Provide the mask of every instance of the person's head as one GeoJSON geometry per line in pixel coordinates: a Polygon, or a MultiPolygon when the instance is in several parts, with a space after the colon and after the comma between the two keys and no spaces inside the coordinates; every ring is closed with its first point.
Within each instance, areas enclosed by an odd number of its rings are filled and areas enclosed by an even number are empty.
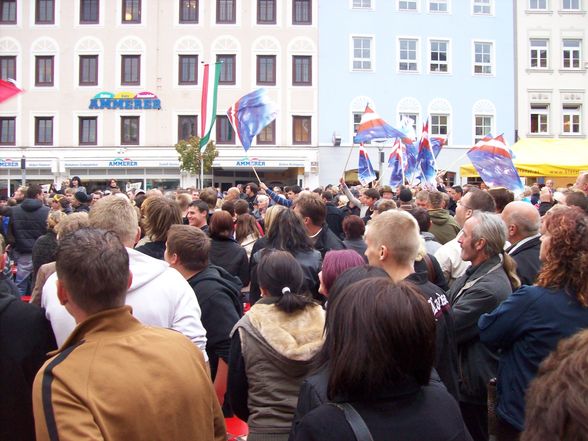
{"type": "Polygon", "coordinates": [[[258,194],[257,199],[257,208],[260,213],[264,213],[267,209],[269,204],[269,197],[266,195],[258,194]]]}
{"type": "Polygon", "coordinates": [[[337,398],[352,401],[366,399],[392,387],[411,381],[423,386],[428,383],[434,360],[435,346],[435,321],[429,304],[412,284],[401,282],[397,284],[386,278],[378,277],[349,284],[335,299],[330,301],[325,327],[326,338],[323,349],[329,356],[329,377],[327,393],[330,400],[337,398]]]}
{"type": "Polygon", "coordinates": [[[141,211],[143,216],[143,225],[146,235],[153,241],[157,242],[166,240],[168,230],[173,224],[182,224],[182,216],[180,208],[176,201],[163,197],[153,196],[149,196],[142,205],[141,211]]]}
{"type": "Polygon", "coordinates": [[[129,259],[127,251],[115,233],[108,231],[91,228],[83,228],[59,238],[56,256],[56,269],[58,277],[58,297],[60,301],[78,322],[86,316],[106,310],[120,307],[124,305],[127,290],[130,285],[131,277],[129,269],[129,259]]]}
{"type": "Polygon", "coordinates": [[[245,188],[245,193],[247,197],[255,197],[257,194],[259,190],[259,186],[255,183],[253,182],[251,182],[247,184],[245,188]]]}
{"type": "Polygon", "coordinates": [[[368,207],[372,207],[376,202],[376,201],[380,199],[380,194],[377,189],[373,188],[369,188],[365,190],[364,190],[359,199],[363,205],[367,205],[368,207]]]}
{"type": "Polygon", "coordinates": [[[225,201],[237,201],[240,197],[240,193],[239,189],[235,187],[232,187],[228,189],[225,197],[225,201]]]}
{"type": "Polygon", "coordinates": [[[90,227],[114,232],[125,246],[132,248],[135,244],[140,236],[140,231],[137,212],[127,197],[121,197],[114,195],[103,198],[96,202],[89,214],[90,227]]]}
{"type": "Polygon", "coordinates": [[[541,222],[539,213],[535,206],[527,202],[521,201],[513,201],[506,205],[501,214],[502,219],[507,228],[508,240],[513,245],[528,237],[538,234],[541,222]]]}
{"type": "Polygon", "coordinates": [[[64,212],[60,211],[51,211],[48,216],[47,222],[47,226],[49,231],[55,231],[56,227],[60,222],[63,219],[67,216],[64,212]]]}
{"type": "Polygon", "coordinates": [[[82,186],[81,179],[77,176],[75,176],[71,178],[70,183],[70,187],[75,188],[82,186]]]}
{"type": "Polygon", "coordinates": [[[279,212],[288,209],[282,205],[274,205],[269,207],[266,211],[264,218],[264,226],[265,234],[267,235],[272,227],[273,224],[276,217],[279,212]]]}
{"type": "Polygon", "coordinates": [[[83,228],[90,228],[90,224],[89,217],[87,212],[78,212],[67,215],[59,222],[55,228],[58,240],[62,237],[67,235],[73,232],[83,228]]]}
{"type": "Polygon", "coordinates": [[[443,193],[438,191],[433,191],[428,193],[428,207],[426,208],[433,209],[441,209],[446,208],[445,206],[445,202],[443,197],[443,193]]]}
{"type": "Polygon", "coordinates": [[[493,198],[495,202],[496,208],[496,213],[502,213],[505,206],[514,200],[514,193],[506,188],[502,187],[489,188],[488,192],[493,198]]]}
{"type": "Polygon", "coordinates": [[[203,189],[200,193],[200,200],[204,201],[208,206],[209,210],[214,210],[216,206],[218,195],[217,191],[213,188],[212,187],[208,187],[203,189]]]}
{"type": "Polygon", "coordinates": [[[113,178],[109,180],[109,185],[108,185],[111,190],[113,189],[117,189],[118,188],[118,184],[116,179],[113,178]]]}
{"type": "MultiPolygon", "coordinates": [[[[329,290],[329,302],[331,302],[348,286],[358,281],[379,277],[389,278],[388,274],[381,268],[367,264],[348,268],[339,274],[334,281],[329,290]]],[[[327,309],[327,316],[328,314],[328,307],[327,309]]],[[[327,362],[327,359],[323,360],[327,362]]]]}
{"type": "Polygon", "coordinates": [[[235,209],[235,205],[233,201],[224,201],[221,206],[221,210],[224,211],[228,212],[233,218],[236,216],[235,209]]]}
{"type": "Polygon", "coordinates": [[[536,377],[531,383],[526,394],[525,419],[525,430],[521,436],[521,441],[584,441],[588,439],[588,404],[586,400],[588,393],[588,330],[584,330],[567,339],[560,341],[556,350],[549,355],[540,365],[536,377]]]}
{"type": "Polygon", "coordinates": [[[175,224],[171,226],[167,235],[166,248],[164,259],[169,263],[171,267],[176,269],[180,268],[192,272],[199,272],[206,268],[209,264],[210,238],[200,229],[192,226],[175,224]]]}
{"type": "Polygon", "coordinates": [[[178,204],[182,213],[185,213],[192,202],[192,198],[190,194],[186,193],[180,193],[176,195],[176,201],[178,204]]]}
{"type": "Polygon", "coordinates": [[[473,187],[458,201],[455,214],[455,219],[458,224],[463,227],[466,220],[471,217],[474,211],[479,211],[495,213],[496,209],[495,201],[489,193],[473,187]]]}
{"type": "Polygon", "coordinates": [[[238,200],[234,202],[234,207],[235,213],[237,216],[249,212],[249,205],[247,201],[242,199],[238,200]]]}
{"type": "Polygon", "coordinates": [[[26,198],[31,199],[42,199],[43,197],[43,191],[41,186],[37,184],[31,184],[27,187],[26,192],[26,198]]]}
{"type": "Polygon", "coordinates": [[[65,197],[64,196],[60,194],[55,194],[51,199],[51,209],[55,211],[60,211],[61,209],[60,200],[65,197]]]}
{"type": "Polygon", "coordinates": [[[549,288],[564,289],[571,295],[575,295],[584,306],[588,306],[588,276],[586,272],[588,265],[588,215],[578,207],[558,206],[549,211],[543,218],[540,255],[542,266],[537,279],[537,285],[549,288]]]}
{"type": "Polygon", "coordinates": [[[320,284],[319,289],[319,293],[328,296],[330,289],[337,278],[337,277],[347,269],[364,265],[365,261],[360,254],[353,250],[331,250],[326,253],[322,265],[322,269],[319,273],[319,278],[320,284]]]}
{"type": "Polygon", "coordinates": [[[269,247],[277,249],[287,251],[294,253],[300,251],[308,251],[313,249],[313,245],[308,235],[302,219],[292,209],[286,209],[278,211],[275,216],[266,235],[269,247]]]}
{"type": "Polygon", "coordinates": [[[214,213],[211,218],[210,223],[209,230],[211,237],[221,237],[228,238],[232,237],[234,228],[233,218],[229,212],[220,210],[214,213]]]}
{"type": "Polygon", "coordinates": [[[302,191],[301,187],[297,185],[293,185],[286,188],[286,195],[287,199],[294,201],[302,191]]]}
{"type": "Polygon", "coordinates": [[[246,239],[248,236],[252,235],[256,238],[260,238],[260,234],[255,217],[248,213],[245,213],[237,217],[235,229],[235,238],[239,243],[246,239]]]}
{"type": "Polygon", "coordinates": [[[315,193],[306,192],[299,194],[294,206],[294,210],[302,217],[304,224],[308,228],[309,226],[320,227],[324,224],[326,216],[326,205],[319,195],[315,193]]]}
{"type": "Polygon", "coordinates": [[[453,201],[457,202],[463,195],[463,190],[461,186],[457,185],[450,187],[447,188],[447,192],[453,201]]]}
{"type": "Polygon", "coordinates": [[[565,200],[565,204],[568,206],[576,206],[580,208],[586,212],[588,212],[588,198],[583,192],[579,191],[572,191],[566,195],[565,200]]]}
{"type": "Polygon", "coordinates": [[[415,203],[417,207],[423,208],[427,209],[429,205],[429,192],[425,190],[422,190],[417,193],[415,200],[415,203]]]}
{"type": "Polygon", "coordinates": [[[191,203],[188,209],[187,214],[188,224],[195,227],[200,228],[207,224],[208,208],[208,204],[201,200],[196,200],[191,203]]]}
{"type": "Polygon", "coordinates": [[[392,200],[394,196],[394,193],[392,189],[389,185],[384,185],[380,190],[380,192],[381,198],[385,199],[392,200]]]}
{"type": "Polygon", "coordinates": [[[575,184],[575,188],[580,191],[584,192],[584,194],[588,195],[588,172],[584,172],[579,174],[576,180],[575,184]]]}
{"type": "Polygon", "coordinates": [[[361,239],[365,232],[365,224],[363,220],[359,216],[355,215],[349,215],[344,218],[342,224],[342,228],[344,232],[346,239],[350,240],[354,240],[361,239]]]}
{"type": "Polygon", "coordinates": [[[90,204],[93,200],[92,196],[82,191],[77,191],[74,195],[74,200],[73,198],[72,204],[73,206],[78,207],[83,204],[90,204]]]}
{"type": "Polygon", "coordinates": [[[402,188],[399,193],[398,198],[401,203],[406,204],[410,204],[413,198],[412,191],[408,188],[402,188]]]}
{"type": "Polygon", "coordinates": [[[430,216],[427,210],[419,207],[415,207],[415,208],[407,211],[416,219],[419,229],[421,233],[428,232],[431,224],[430,216]]]}
{"type": "Polygon", "coordinates": [[[390,275],[397,267],[408,267],[413,265],[418,253],[420,247],[421,241],[418,224],[413,216],[404,210],[392,210],[381,214],[370,222],[370,226],[366,234],[366,242],[367,248],[365,254],[367,256],[369,264],[384,268],[390,275]]]}
{"type": "Polygon", "coordinates": [[[554,181],[550,179],[548,179],[547,181],[546,179],[545,185],[547,188],[552,189],[554,188],[554,181]]]}
{"type": "Polygon", "coordinates": [[[375,208],[372,218],[384,212],[390,210],[398,208],[394,200],[390,199],[380,198],[382,199],[377,200],[374,206],[375,208]]]}
{"type": "Polygon", "coordinates": [[[287,251],[271,250],[263,250],[261,259],[257,267],[257,276],[260,289],[262,296],[277,298],[276,307],[288,314],[305,309],[307,306],[315,304],[309,294],[303,291],[304,281],[304,273],[298,261],[287,251]]]}

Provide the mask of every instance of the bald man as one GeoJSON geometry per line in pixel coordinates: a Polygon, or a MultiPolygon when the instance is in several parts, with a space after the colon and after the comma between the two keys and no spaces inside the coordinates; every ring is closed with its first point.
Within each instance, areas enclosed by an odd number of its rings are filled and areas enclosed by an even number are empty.
{"type": "Polygon", "coordinates": [[[575,188],[584,192],[585,195],[588,195],[588,172],[583,172],[581,173],[580,173],[577,179],[575,184],[575,188]]]}
{"type": "Polygon", "coordinates": [[[521,284],[526,285],[533,285],[541,265],[539,258],[540,246],[540,236],[539,231],[540,223],[540,216],[538,211],[533,205],[523,201],[514,201],[506,205],[501,215],[503,221],[507,227],[508,241],[512,244],[506,251],[517,262],[517,274],[521,280],[521,284]]]}

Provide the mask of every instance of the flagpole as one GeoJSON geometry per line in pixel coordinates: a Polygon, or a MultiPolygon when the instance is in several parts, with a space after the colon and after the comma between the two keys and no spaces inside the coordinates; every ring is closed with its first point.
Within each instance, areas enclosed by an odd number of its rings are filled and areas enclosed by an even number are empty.
{"type": "Polygon", "coordinates": [[[403,144],[401,140],[399,140],[399,147],[398,145],[399,151],[400,162],[402,177],[402,185],[404,185],[406,181],[404,166],[404,162],[405,158],[403,156],[403,151],[402,146],[403,144]]]}
{"type": "Polygon", "coordinates": [[[204,160],[202,156],[201,154],[200,163],[200,185],[201,189],[205,189],[203,181],[204,175],[203,170],[204,164],[204,160]]]}
{"type": "Polygon", "coordinates": [[[342,175],[343,177],[345,176],[345,172],[347,168],[348,163],[350,159],[351,154],[353,149],[353,143],[350,148],[350,149],[346,162],[344,166],[342,175]]]}

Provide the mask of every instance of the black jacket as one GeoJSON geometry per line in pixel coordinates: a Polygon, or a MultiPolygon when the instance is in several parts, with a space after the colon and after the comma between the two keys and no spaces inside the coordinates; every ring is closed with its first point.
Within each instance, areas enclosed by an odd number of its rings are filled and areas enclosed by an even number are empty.
{"type": "Polygon", "coordinates": [[[250,283],[249,268],[249,262],[246,250],[238,243],[233,239],[215,235],[211,237],[211,246],[209,256],[209,260],[211,264],[222,267],[230,274],[239,277],[244,287],[250,283]]]}
{"type": "Polygon", "coordinates": [[[215,378],[219,357],[228,363],[229,352],[231,340],[230,335],[231,331],[244,312],[240,298],[240,292],[242,285],[239,278],[230,274],[221,267],[210,265],[206,269],[187,280],[194,291],[201,309],[201,320],[206,332],[207,339],[206,348],[209,359],[212,379],[215,378]]]}
{"type": "Polygon", "coordinates": [[[314,248],[320,252],[323,259],[326,253],[327,252],[333,250],[341,250],[346,249],[345,244],[330,229],[325,222],[322,229],[314,239],[314,248]]]}
{"type": "Polygon", "coordinates": [[[342,223],[345,216],[344,216],[343,212],[332,203],[326,203],[326,216],[325,220],[331,230],[338,238],[342,239],[344,238],[344,234],[342,226],[342,223]]]}
{"type": "Polygon", "coordinates": [[[136,247],[135,249],[140,252],[147,255],[160,260],[164,260],[164,256],[166,248],[166,241],[156,241],[152,242],[148,242],[143,245],[136,247]]]}
{"type": "Polygon", "coordinates": [[[540,237],[536,237],[525,243],[511,253],[511,251],[516,245],[516,244],[510,247],[506,252],[517,262],[517,274],[521,280],[521,285],[533,285],[536,279],[538,273],[541,267],[541,263],[539,258],[540,250],[540,237]]]}
{"type": "Polygon", "coordinates": [[[57,241],[56,234],[53,230],[49,230],[45,235],[39,237],[36,241],[32,250],[32,262],[33,266],[32,281],[33,287],[35,282],[37,272],[41,266],[47,263],[56,261],[55,260],[57,249],[57,241]]]}
{"type": "Polygon", "coordinates": [[[16,251],[23,254],[31,254],[34,244],[38,238],[47,232],[47,219],[50,210],[40,200],[27,198],[19,205],[12,208],[11,213],[11,218],[9,226],[9,243],[13,244],[16,251]]]}
{"type": "Polygon", "coordinates": [[[13,296],[8,285],[0,279],[0,436],[0,440],[29,441],[35,441],[35,433],[32,406],[32,384],[38,370],[47,358],[46,353],[56,348],[56,344],[50,324],[39,307],[25,303],[13,296]]]}

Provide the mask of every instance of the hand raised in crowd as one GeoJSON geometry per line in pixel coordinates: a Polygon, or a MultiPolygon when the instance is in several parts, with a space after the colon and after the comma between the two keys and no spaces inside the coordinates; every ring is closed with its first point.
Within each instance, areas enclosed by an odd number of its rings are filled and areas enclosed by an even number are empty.
{"type": "Polygon", "coordinates": [[[259,186],[260,188],[264,190],[264,191],[268,189],[268,188],[266,184],[260,181],[259,186]]]}

